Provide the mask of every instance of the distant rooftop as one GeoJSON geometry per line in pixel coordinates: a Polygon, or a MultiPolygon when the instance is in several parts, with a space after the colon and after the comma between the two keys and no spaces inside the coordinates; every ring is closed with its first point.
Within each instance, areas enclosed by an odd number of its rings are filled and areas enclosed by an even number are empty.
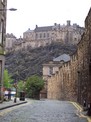
{"type": "Polygon", "coordinates": [[[68,28],[78,28],[83,29],[83,27],[81,27],[78,25],[76,24],[78,23],[73,23],[73,25],[71,25],[71,21],[69,20],[67,20],[66,26],[65,24],[61,25],[56,23],[54,23],[54,25],[49,26],[45,26],[39,27],[37,24],[34,30],[30,30],[30,28],[28,28],[28,29],[25,33],[29,32],[28,33],[35,31],[33,32],[42,32],[51,31],[55,29],[60,29],[58,30],[65,28],[63,29],[68,28]]]}
{"type": "Polygon", "coordinates": [[[14,33],[9,34],[8,32],[6,35],[6,38],[17,38],[12,34],[14,33]]]}
{"type": "Polygon", "coordinates": [[[34,31],[36,32],[47,31],[51,31],[53,26],[49,26],[39,27],[37,25],[34,31]]]}
{"type": "Polygon", "coordinates": [[[63,54],[58,57],[53,59],[53,61],[62,61],[66,62],[70,61],[70,56],[67,54],[63,54]]]}
{"type": "Polygon", "coordinates": [[[28,30],[24,33],[29,32],[33,32],[33,29],[32,31],[29,27],[28,30]]]}

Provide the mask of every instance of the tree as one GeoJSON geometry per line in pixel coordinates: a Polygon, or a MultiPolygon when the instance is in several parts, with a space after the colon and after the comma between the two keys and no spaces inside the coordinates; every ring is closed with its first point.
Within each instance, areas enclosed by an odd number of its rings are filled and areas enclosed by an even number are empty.
{"type": "Polygon", "coordinates": [[[44,86],[44,80],[40,77],[36,75],[32,75],[34,76],[29,77],[26,82],[26,92],[29,98],[30,97],[35,98],[35,99],[39,99],[39,96],[40,92],[44,86]]]}
{"type": "Polygon", "coordinates": [[[21,81],[20,80],[17,84],[18,90],[20,92],[25,90],[25,82],[21,81]]]}
{"type": "Polygon", "coordinates": [[[12,84],[13,79],[12,81],[11,76],[10,74],[9,74],[7,69],[5,69],[4,72],[4,80],[3,78],[4,82],[4,87],[7,88],[11,88],[12,84]]]}

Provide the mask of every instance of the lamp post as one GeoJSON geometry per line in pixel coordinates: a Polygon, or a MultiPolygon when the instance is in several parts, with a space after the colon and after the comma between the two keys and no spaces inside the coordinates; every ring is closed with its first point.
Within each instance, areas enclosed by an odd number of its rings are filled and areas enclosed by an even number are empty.
{"type": "Polygon", "coordinates": [[[8,11],[6,10],[12,11],[16,11],[17,9],[16,8],[12,8],[6,9],[2,8],[4,9],[0,9],[0,11],[8,11]]]}
{"type": "Polygon", "coordinates": [[[6,36],[6,13],[8,10],[10,11],[14,11],[18,10],[14,8],[7,9],[6,6],[7,5],[6,2],[8,1],[3,1],[2,3],[2,0],[0,0],[0,102],[3,102],[3,94],[4,96],[3,91],[3,76],[4,72],[5,58],[4,49],[6,37],[5,34],[6,36]]]}

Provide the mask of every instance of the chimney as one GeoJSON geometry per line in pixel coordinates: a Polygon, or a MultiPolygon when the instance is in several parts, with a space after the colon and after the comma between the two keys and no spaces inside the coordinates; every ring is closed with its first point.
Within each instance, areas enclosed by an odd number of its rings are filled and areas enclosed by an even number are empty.
{"type": "Polygon", "coordinates": [[[67,20],[67,26],[70,26],[70,20],[67,20]]]}
{"type": "Polygon", "coordinates": [[[36,25],[36,28],[38,28],[38,25],[36,25]]]}
{"type": "Polygon", "coordinates": [[[54,26],[57,26],[57,23],[54,23],[54,26]]]}

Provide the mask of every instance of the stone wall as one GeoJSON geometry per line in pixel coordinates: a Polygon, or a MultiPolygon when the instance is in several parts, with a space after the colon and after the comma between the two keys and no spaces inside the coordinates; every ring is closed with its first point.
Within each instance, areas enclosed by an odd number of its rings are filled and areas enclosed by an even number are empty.
{"type": "Polygon", "coordinates": [[[53,99],[68,100],[72,100],[76,101],[77,99],[76,100],[77,96],[76,98],[77,94],[77,89],[76,91],[77,87],[77,56],[76,54],[71,57],[71,61],[66,63],[65,63],[61,66],[60,67],[59,71],[48,79],[48,99],[51,98],[49,99],[53,99]]]}
{"type": "Polygon", "coordinates": [[[56,74],[48,79],[48,98],[53,99],[68,100],[77,101],[82,104],[83,104],[84,99],[88,102],[86,103],[91,103],[91,8],[86,18],[85,23],[85,30],[84,34],[83,34],[80,42],[79,42],[77,51],[71,56],[71,61],[63,64],[63,65],[56,74]],[[58,86],[60,87],[57,87],[58,86]]]}

